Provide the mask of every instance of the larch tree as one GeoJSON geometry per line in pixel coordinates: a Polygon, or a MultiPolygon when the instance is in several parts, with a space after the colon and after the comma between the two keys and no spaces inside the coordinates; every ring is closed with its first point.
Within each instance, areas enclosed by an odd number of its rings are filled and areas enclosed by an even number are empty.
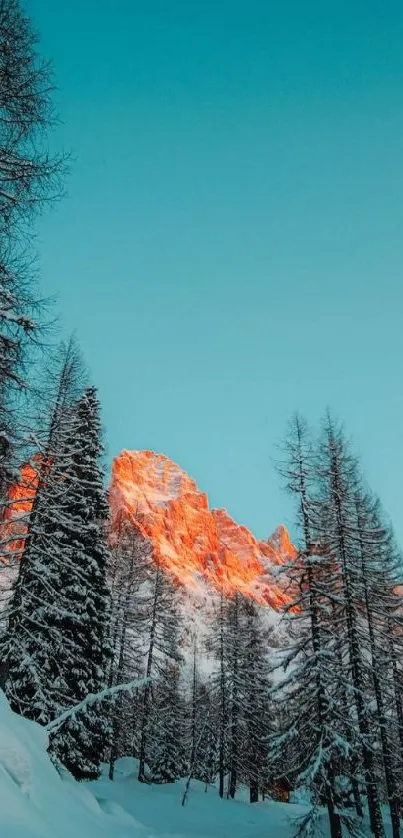
{"type": "Polygon", "coordinates": [[[179,633],[179,619],[177,597],[174,585],[162,566],[160,558],[157,553],[152,553],[147,562],[147,578],[143,584],[138,602],[137,634],[144,649],[144,669],[142,674],[147,680],[141,696],[141,705],[139,709],[138,727],[139,741],[139,756],[138,779],[143,783],[151,778],[146,768],[150,769],[153,759],[153,733],[154,728],[153,697],[158,679],[166,673],[170,661],[174,666],[177,662],[178,652],[175,640],[179,633]]]}
{"type": "MultiPolygon", "coordinates": [[[[143,674],[142,619],[142,587],[147,581],[152,553],[151,543],[131,521],[122,521],[113,535],[113,543],[111,549],[111,560],[108,574],[111,587],[111,612],[110,635],[113,652],[109,676],[109,685],[118,684],[139,677],[143,674]]],[[[133,755],[137,753],[140,709],[142,697],[141,693],[128,694],[121,693],[111,708],[112,720],[112,740],[110,758],[109,777],[113,780],[115,760],[122,755],[133,755]]]]}
{"type": "Polygon", "coordinates": [[[53,120],[51,67],[38,54],[38,37],[19,0],[0,0],[0,312],[0,501],[6,505],[8,485],[15,480],[15,466],[19,464],[19,450],[25,431],[22,420],[21,401],[29,389],[27,372],[30,362],[30,348],[37,343],[39,335],[39,307],[32,268],[32,248],[31,223],[39,211],[60,194],[65,162],[64,156],[53,156],[47,151],[46,142],[53,120]]]}
{"type": "Polygon", "coordinates": [[[158,675],[150,686],[151,694],[147,761],[149,765],[151,781],[155,783],[168,783],[184,777],[188,771],[189,765],[189,757],[186,746],[186,705],[184,697],[184,687],[181,677],[181,659],[179,655],[179,639],[176,627],[170,627],[170,642],[158,668],[158,675]]]}
{"type": "Polygon", "coordinates": [[[384,832],[377,781],[374,751],[376,733],[371,731],[371,716],[368,692],[368,657],[364,651],[368,646],[367,622],[362,613],[362,568],[357,560],[357,543],[359,539],[356,512],[356,496],[361,484],[361,476],[356,459],[351,452],[343,431],[328,413],[324,423],[319,453],[318,472],[321,484],[320,501],[326,510],[326,529],[321,536],[327,550],[337,563],[340,570],[339,577],[340,618],[345,625],[343,653],[347,661],[346,678],[350,685],[357,721],[356,728],[361,747],[363,770],[372,832],[378,838],[383,838],[384,832]]]}
{"type": "MultiPolygon", "coordinates": [[[[295,784],[309,787],[316,805],[323,802],[327,808],[332,838],[341,838],[341,830],[336,783],[336,775],[340,764],[347,770],[346,758],[352,744],[343,738],[339,706],[341,685],[336,678],[337,669],[332,626],[333,603],[337,598],[338,569],[330,553],[318,544],[316,530],[317,508],[314,496],[315,462],[308,429],[304,420],[297,415],[292,419],[284,445],[285,459],[278,466],[287,489],[296,499],[298,524],[301,546],[297,557],[286,571],[289,576],[289,588],[293,593],[292,603],[286,609],[289,616],[290,647],[287,653],[281,652],[279,663],[288,675],[273,688],[273,697],[280,696],[287,704],[286,727],[273,736],[270,760],[274,771],[282,766],[281,776],[291,778],[295,784]],[[285,761],[282,756],[284,749],[288,757],[285,761]]],[[[314,808],[303,826],[307,834],[316,815],[314,808]]]]}
{"type": "Polygon", "coordinates": [[[268,657],[268,640],[259,611],[259,606],[252,600],[247,600],[244,607],[245,617],[245,626],[243,634],[243,645],[240,666],[240,679],[243,698],[242,704],[243,738],[241,747],[242,755],[242,778],[249,786],[251,804],[259,801],[259,793],[263,793],[268,780],[268,750],[269,736],[272,731],[273,722],[271,714],[272,710],[269,699],[270,683],[268,657]]]}
{"type": "MultiPolygon", "coordinates": [[[[389,692],[385,689],[385,665],[387,658],[384,652],[390,620],[395,621],[391,605],[394,599],[393,560],[393,553],[389,531],[384,521],[378,499],[374,498],[367,492],[358,490],[355,497],[357,533],[357,561],[360,574],[360,596],[365,617],[364,630],[367,634],[367,644],[370,663],[374,701],[374,720],[378,728],[386,791],[390,810],[393,838],[400,838],[400,815],[399,764],[395,759],[396,747],[394,741],[396,733],[394,717],[390,712],[389,692]]],[[[401,764],[401,753],[398,760],[401,764]]]]}

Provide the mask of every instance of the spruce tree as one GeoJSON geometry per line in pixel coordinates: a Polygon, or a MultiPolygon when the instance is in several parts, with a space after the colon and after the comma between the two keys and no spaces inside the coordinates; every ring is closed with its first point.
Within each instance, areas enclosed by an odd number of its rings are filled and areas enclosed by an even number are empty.
{"type": "MultiPolygon", "coordinates": [[[[71,488],[60,522],[59,541],[63,555],[67,557],[76,570],[75,576],[66,575],[64,595],[71,604],[72,618],[64,617],[63,632],[75,644],[76,652],[68,677],[68,687],[77,702],[83,700],[87,694],[100,692],[107,684],[107,673],[111,652],[109,640],[110,599],[106,579],[108,552],[106,537],[106,524],[109,512],[106,500],[100,459],[103,453],[99,404],[95,387],[90,387],[84,393],[74,410],[69,446],[72,453],[69,469],[66,476],[71,488]]],[[[99,775],[100,765],[110,733],[107,710],[104,704],[94,704],[61,727],[51,744],[52,750],[77,779],[94,779],[99,775]]]]}
{"type": "MultiPolygon", "coordinates": [[[[94,388],[88,388],[77,403],[65,410],[58,429],[58,443],[41,488],[41,497],[36,509],[34,526],[27,555],[23,560],[16,590],[12,632],[10,636],[7,693],[15,710],[44,724],[84,699],[88,693],[98,693],[106,684],[106,668],[110,655],[108,639],[109,597],[106,581],[107,550],[105,529],[108,512],[103,485],[103,475],[99,460],[102,453],[98,400],[94,388]]],[[[91,706],[61,726],[51,740],[51,754],[63,762],[78,779],[97,777],[107,734],[104,710],[91,706]]]]}

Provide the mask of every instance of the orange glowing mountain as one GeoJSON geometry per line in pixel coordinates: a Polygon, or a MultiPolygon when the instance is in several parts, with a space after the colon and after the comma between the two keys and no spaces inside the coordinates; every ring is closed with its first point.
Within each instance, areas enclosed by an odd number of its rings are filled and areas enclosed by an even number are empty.
{"type": "Polygon", "coordinates": [[[6,563],[10,557],[18,558],[24,549],[27,524],[38,485],[39,467],[41,459],[37,454],[32,460],[21,467],[19,479],[12,484],[8,492],[8,502],[3,514],[3,519],[1,525],[1,540],[0,562],[6,563]]]}
{"type": "Polygon", "coordinates": [[[275,567],[293,559],[296,553],[285,527],[281,525],[267,541],[258,541],[247,528],[237,524],[224,509],[209,509],[207,496],[197,488],[195,481],[183,470],[166,456],[149,451],[124,451],[113,460],[110,496],[112,533],[117,533],[122,525],[130,521],[152,542],[154,553],[168,572],[182,585],[196,589],[203,584],[218,590],[222,587],[226,595],[233,595],[236,591],[277,608],[288,599],[275,579],[275,567]]]}

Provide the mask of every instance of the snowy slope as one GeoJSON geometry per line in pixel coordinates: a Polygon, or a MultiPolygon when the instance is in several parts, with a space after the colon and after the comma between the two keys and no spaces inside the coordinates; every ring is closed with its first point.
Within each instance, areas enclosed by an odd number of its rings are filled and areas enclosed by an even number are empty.
{"type": "Polygon", "coordinates": [[[37,724],[21,718],[11,712],[3,694],[0,690],[0,838],[80,838],[134,838],[137,834],[132,818],[116,809],[113,819],[105,813],[87,787],[76,783],[67,775],[62,779],[48,758],[46,751],[47,740],[45,731],[37,724]]]}
{"type": "MultiPolygon", "coordinates": [[[[205,793],[202,783],[192,782],[188,802],[182,807],[183,782],[164,786],[147,786],[136,781],[136,763],[127,757],[116,762],[116,781],[108,781],[106,770],[101,780],[88,784],[76,784],[65,772],[61,777],[46,755],[46,732],[39,726],[11,713],[4,695],[0,693],[0,838],[292,838],[296,830],[296,821],[306,810],[303,805],[291,805],[269,802],[251,805],[241,799],[233,801],[220,800],[214,788],[205,793]]],[[[329,838],[325,816],[321,822],[323,838],[329,838]]]]}

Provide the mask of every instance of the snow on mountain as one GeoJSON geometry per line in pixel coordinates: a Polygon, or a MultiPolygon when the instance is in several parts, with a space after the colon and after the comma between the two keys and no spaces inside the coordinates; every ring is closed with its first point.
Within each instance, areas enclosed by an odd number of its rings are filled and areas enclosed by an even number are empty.
{"type": "Polygon", "coordinates": [[[296,552],[285,527],[281,524],[267,541],[258,541],[247,528],[236,523],[224,509],[209,509],[207,495],[199,490],[195,482],[186,472],[164,455],[149,451],[124,451],[113,461],[110,493],[112,532],[117,534],[123,522],[131,521],[150,541],[161,563],[177,582],[189,590],[218,589],[222,587],[227,595],[233,595],[237,591],[275,609],[279,608],[287,599],[273,569],[295,558],[296,552]]]}

